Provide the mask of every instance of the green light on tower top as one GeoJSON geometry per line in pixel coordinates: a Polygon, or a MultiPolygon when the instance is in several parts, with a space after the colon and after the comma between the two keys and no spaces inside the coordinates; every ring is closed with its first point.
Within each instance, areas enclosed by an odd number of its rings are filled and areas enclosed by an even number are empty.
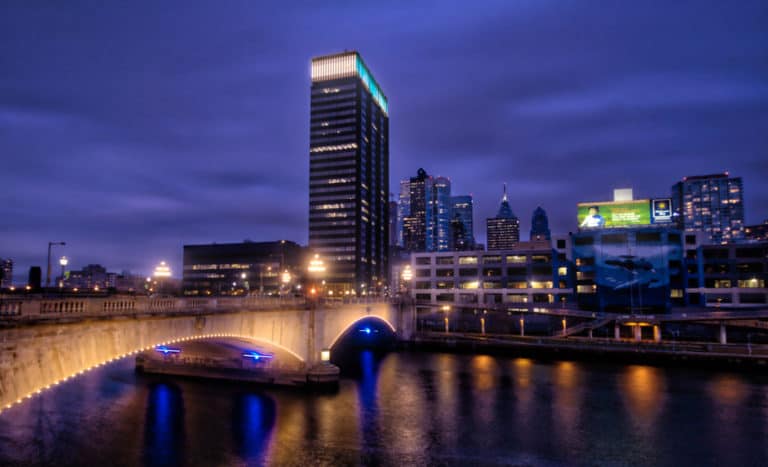
{"type": "Polygon", "coordinates": [[[386,115],[388,112],[388,102],[386,97],[379,87],[375,80],[358,53],[354,51],[312,58],[311,73],[312,82],[326,81],[346,78],[354,76],[358,76],[375,101],[386,115]]]}
{"type": "Polygon", "coordinates": [[[372,95],[374,99],[382,109],[385,114],[388,114],[388,102],[386,98],[379,88],[376,82],[365,65],[358,53],[355,54],[356,60],[356,70],[358,75],[361,79],[366,87],[372,95]]]}

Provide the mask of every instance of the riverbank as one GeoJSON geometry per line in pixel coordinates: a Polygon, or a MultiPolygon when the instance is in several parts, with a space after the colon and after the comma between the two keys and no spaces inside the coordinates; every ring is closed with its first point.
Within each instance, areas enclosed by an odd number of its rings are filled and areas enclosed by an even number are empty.
{"type": "Polygon", "coordinates": [[[525,357],[546,360],[579,360],[593,362],[608,362],[642,364],[658,366],[703,367],[768,372],[768,346],[758,345],[675,342],[654,342],[627,340],[599,339],[496,336],[485,336],[481,334],[423,332],[417,334],[413,340],[400,342],[400,346],[410,350],[464,353],[483,353],[525,357]]]}

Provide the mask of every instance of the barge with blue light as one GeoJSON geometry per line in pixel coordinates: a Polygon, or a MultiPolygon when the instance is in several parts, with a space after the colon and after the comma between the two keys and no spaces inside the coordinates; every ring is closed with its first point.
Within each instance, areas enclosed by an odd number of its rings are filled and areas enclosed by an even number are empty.
{"type": "Polygon", "coordinates": [[[302,387],[307,386],[336,387],[339,381],[340,369],[328,361],[322,361],[316,364],[308,365],[294,358],[251,346],[250,348],[243,341],[225,341],[191,342],[185,344],[184,348],[170,345],[160,345],[151,350],[140,353],[136,358],[136,371],[148,374],[235,381],[267,385],[302,387]]]}

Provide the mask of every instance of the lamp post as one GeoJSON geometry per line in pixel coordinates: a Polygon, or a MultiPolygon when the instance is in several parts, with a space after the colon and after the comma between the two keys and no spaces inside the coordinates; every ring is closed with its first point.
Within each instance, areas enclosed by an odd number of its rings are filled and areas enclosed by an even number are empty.
{"type": "Polygon", "coordinates": [[[290,285],[292,278],[290,273],[286,268],[281,274],[281,291],[280,296],[283,296],[286,290],[290,291],[290,285]]]}
{"type": "MultiPolygon", "coordinates": [[[[323,260],[319,258],[319,254],[315,254],[308,265],[307,270],[309,277],[315,281],[315,282],[323,276],[327,270],[323,260]]],[[[307,354],[313,358],[310,361],[314,360],[315,334],[315,303],[310,304],[308,337],[307,346],[308,350],[307,354]]],[[[315,295],[317,292],[314,285],[312,285],[311,290],[312,294],[315,295]]],[[[310,299],[314,302],[314,296],[310,299]]]]}
{"type": "Polygon", "coordinates": [[[59,242],[54,242],[48,241],[47,258],[47,265],[46,284],[46,288],[50,287],[51,265],[51,252],[52,246],[63,246],[67,244],[63,241],[59,242]]]}
{"type": "Polygon", "coordinates": [[[59,263],[61,267],[61,280],[60,287],[63,288],[64,284],[65,273],[65,269],[68,264],[69,259],[65,256],[63,256],[59,259],[59,263]]]}

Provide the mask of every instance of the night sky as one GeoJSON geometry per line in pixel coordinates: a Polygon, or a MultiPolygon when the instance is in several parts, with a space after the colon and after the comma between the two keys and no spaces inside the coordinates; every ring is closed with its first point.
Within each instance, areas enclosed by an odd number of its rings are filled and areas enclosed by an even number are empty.
{"type": "Polygon", "coordinates": [[[0,256],[16,259],[16,281],[24,281],[29,265],[44,265],[48,240],[64,240],[73,268],[100,262],[110,270],[146,273],[163,258],[180,273],[182,244],[287,239],[307,243],[308,181],[309,65],[312,56],[352,49],[359,50],[390,101],[390,190],[397,193],[397,182],[423,167],[431,174],[451,177],[454,193],[475,195],[475,234],[485,241],[485,219],[497,210],[503,183],[509,183],[510,201],[526,240],[533,210],[540,205],[548,212],[553,234],[576,230],[576,201],[610,200],[614,187],[634,187],[636,197],[668,196],[670,186],[683,176],[725,171],[744,177],[746,223],[759,223],[768,217],[768,5],[765,1],[617,2],[551,1],[441,2],[297,2],[126,2],[1,2],[0,20],[0,256]]]}

